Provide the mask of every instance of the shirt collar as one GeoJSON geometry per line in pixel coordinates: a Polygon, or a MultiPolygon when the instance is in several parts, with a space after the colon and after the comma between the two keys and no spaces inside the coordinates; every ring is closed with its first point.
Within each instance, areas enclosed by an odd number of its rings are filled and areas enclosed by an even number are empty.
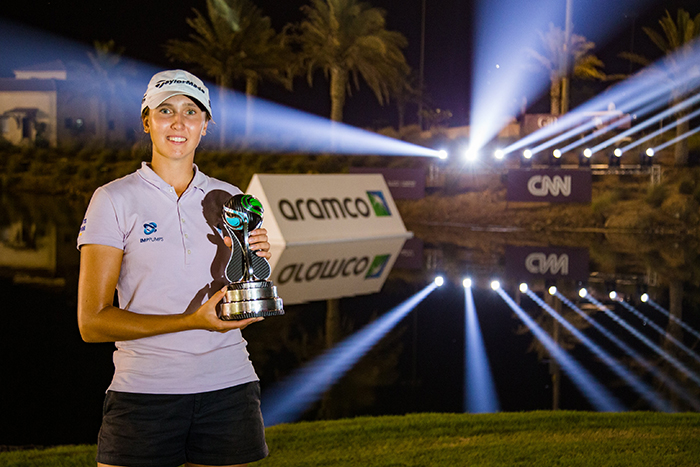
{"type": "MultiPolygon", "coordinates": [[[[159,176],[153,170],[148,162],[143,161],[141,167],[137,172],[143,179],[162,190],[169,191],[172,187],[159,176]]],[[[208,184],[208,177],[199,170],[196,164],[193,164],[194,175],[190,186],[203,192],[206,192],[206,188],[208,184]]]]}

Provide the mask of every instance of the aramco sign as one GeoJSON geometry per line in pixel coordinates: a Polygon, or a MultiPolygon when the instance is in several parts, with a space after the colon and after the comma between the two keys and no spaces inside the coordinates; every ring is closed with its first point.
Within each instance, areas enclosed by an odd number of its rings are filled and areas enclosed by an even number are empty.
{"type": "Polygon", "coordinates": [[[533,169],[508,170],[507,181],[507,201],[515,201],[528,202],[537,201],[567,203],[590,203],[592,195],[592,178],[590,170],[533,169]]]}

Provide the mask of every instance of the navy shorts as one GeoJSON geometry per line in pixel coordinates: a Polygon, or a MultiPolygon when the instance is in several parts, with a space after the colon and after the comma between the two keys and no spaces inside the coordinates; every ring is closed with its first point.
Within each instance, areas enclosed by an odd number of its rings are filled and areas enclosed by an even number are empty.
{"type": "Polygon", "coordinates": [[[113,465],[135,467],[176,467],[188,462],[207,465],[220,465],[243,464],[264,458],[268,454],[260,405],[260,384],[256,381],[225,389],[197,394],[176,395],[142,394],[108,391],[104,403],[102,424],[98,438],[97,462],[113,465]]]}

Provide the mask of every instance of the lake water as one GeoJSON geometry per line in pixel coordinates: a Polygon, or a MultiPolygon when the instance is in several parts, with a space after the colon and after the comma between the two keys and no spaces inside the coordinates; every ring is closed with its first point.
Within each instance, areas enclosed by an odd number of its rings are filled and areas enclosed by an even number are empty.
{"type": "MultiPolygon", "coordinates": [[[[263,406],[267,391],[327,350],[387,314],[391,309],[429,285],[437,273],[445,274],[446,284],[430,293],[298,418],[305,420],[416,412],[465,412],[465,294],[461,278],[472,276],[475,307],[501,411],[564,409],[594,410],[590,396],[586,396],[556,364],[502,298],[488,286],[493,278],[499,278],[506,293],[566,349],[579,365],[627,410],[652,410],[651,405],[545,313],[531,299],[518,293],[518,285],[523,279],[543,298],[550,300],[544,290],[552,284],[668,378],[665,383],[633,361],[591,326],[585,326],[566,305],[549,302],[593,341],[678,410],[694,410],[690,400],[700,400],[700,387],[693,379],[700,371],[700,364],[666,337],[671,336],[692,352],[700,352],[696,330],[700,329],[700,249],[694,239],[601,234],[541,233],[456,227],[407,225],[417,236],[408,242],[341,245],[312,259],[307,251],[282,251],[272,275],[285,302],[286,315],[259,322],[243,331],[263,388],[263,406]],[[577,296],[578,285],[585,285],[637,333],[668,353],[690,372],[685,374],[606,315],[577,296]],[[322,270],[354,257],[353,271],[347,282],[323,277],[322,270]],[[688,324],[685,330],[656,309],[638,300],[641,292],[648,292],[655,302],[688,324]],[[612,287],[643,316],[644,320],[605,296],[612,287]],[[682,388],[686,397],[679,397],[672,387],[682,388]],[[386,262],[371,265],[378,256],[386,262]]],[[[4,196],[0,205],[0,289],[3,319],[0,328],[1,411],[0,445],[42,445],[95,443],[104,392],[111,379],[113,344],[86,344],[80,340],[76,320],[76,296],[79,254],[74,245],[86,203],[50,197],[4,196]]]]}

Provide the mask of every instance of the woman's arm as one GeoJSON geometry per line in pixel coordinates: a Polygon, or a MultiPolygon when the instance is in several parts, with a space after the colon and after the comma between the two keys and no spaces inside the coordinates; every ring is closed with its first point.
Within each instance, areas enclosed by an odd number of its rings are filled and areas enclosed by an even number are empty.
{"type": "Polygon", "coordinates": [[[130,312],[113,306],[113,298],[120,272],[123,253],[120,249],[104,245],[88,244],[81,247],[80,272],[78,290],[78,323],[82,339],[87,342],[109,342],[135,339],[174,332],[195,329],[205,329],[213,331],[225,332],[234,329],[242,329],[254,322],[262,320],[262,318],[254,318],[237,321],[224,321],[219,319],[216,312],[216,305],[224,296],[224,289],[218,291],[193,314],[162,315],[147,315],[130,312]]]}

